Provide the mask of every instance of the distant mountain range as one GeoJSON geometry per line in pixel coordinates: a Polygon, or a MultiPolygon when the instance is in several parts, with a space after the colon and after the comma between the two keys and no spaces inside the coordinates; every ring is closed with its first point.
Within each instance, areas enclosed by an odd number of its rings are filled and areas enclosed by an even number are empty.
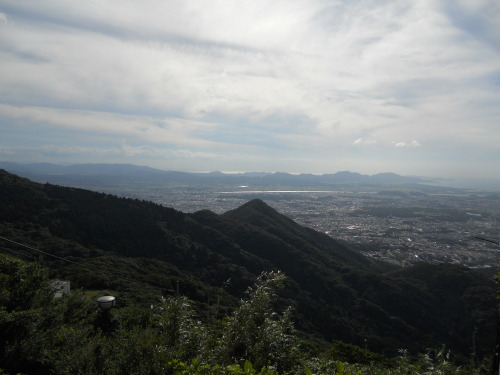
{"type": "MultiPolygon", "coordinates": [[[[149,202],[49,184],[38,184],[0,169],[0,236],[45,251],[44,255],[26,250],[12,243],[0,239],[1,250],[19,256],[37,257],[53,270],[54,276],[71,280],[73,287],[112,290],[122,304],[131,298],[149,306],[154,292],[175,290],[177,281],[182,293],[198,303],[200,313],[208,319],[220,309],[229,309],[261,272],[280,269],[289,277],[281,298],[281,307],[293,306],[295,323],[305,337],[328,341],[341,340],[393,356],[401,347],[417,353],[443,345],[459,354],[469,355],[473,350],[473,341],[478,344],[475,350],[481,355],[489,352],[494,348],[496,324],[495,282],[465,267],[447,264],[433,265],[422,263],[411,267],[399,268],[361,255],[324,234],[302,226],[277,212],[261,200],[252,200],[238,208],[220,215],[207,210],[187,214],[149,202]]],[[[139,176],[169,173],[139,167],[121,166],[126,173],[135,170],[139,176]]],[[[104,174],[109,165],[65,167],[95,173],[98,168],[104,174]]],[[[340,173],[346,178],[352,174],[340,173]]]]}
{"type": "Polygon", "coordinates": [[[80,164],[67,166],[45,163],[22,164],[9,162],[0,162],[0,168],[31,179],[38,182],[46,182],[70,186],[87,186],[99,185],[106,186],[120,184],[142,184],[185,185],[222,186],[220,185],[276,188],[280,187],[313,188],[322,188],[326,189],[341,185],[409,185],[430,182],[422,178],[403,176],[392,173],[384,173],[369,175],[345,171],[332,174],[315,175],[311,174],[292,174],[280,172],[275,173],[255,172],[227,174],[221,172],[199,173],[190,173],[174,171],[165,171],[148,167],[125,164],[80,164]]]}

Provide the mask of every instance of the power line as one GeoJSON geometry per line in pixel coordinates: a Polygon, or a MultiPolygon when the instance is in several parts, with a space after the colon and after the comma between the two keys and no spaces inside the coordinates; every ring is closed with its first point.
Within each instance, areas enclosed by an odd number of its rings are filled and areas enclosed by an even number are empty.
{"type": "Polygon", "coordinates": [[[496,241],[489,239],[481,237],[475,236],[474,238],[484,241],[492,243],[498,245],[500,245],[500,243],[497,241],[496,241]]]}
{"type": "Polygon", "coordinates": [[[157,289],[161,291],[166,291],[170,292],[170,290],[165,288],[158,287],[145,282],[123,276],[112,272],[100,270],[100,269],[87,265],[65,258],[47,252],[33,247],[4,237],[0,235],[0,238],[6,241],[25,248],[42,254],[80,266],[91,270],[97,272],[125,280],[145,285],[157,289]]]}
{"type": "Polygon", "coordinates": [[[37,259],[35,255],[33,254],[28,254],[23,252],[12,250],[14,249],[4,247],[0,247],[0,250],[9,252],[15,254],[20,257],[24,257],[30,259],[28,260],[32,260],[36,261],[37,259]]]}

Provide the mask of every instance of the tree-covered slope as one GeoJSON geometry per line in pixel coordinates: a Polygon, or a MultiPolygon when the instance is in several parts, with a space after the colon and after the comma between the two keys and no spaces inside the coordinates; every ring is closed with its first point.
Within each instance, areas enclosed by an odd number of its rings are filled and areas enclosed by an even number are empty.
{"type": "Polygon", "coordinates": [[[289,308],[281,313],[276,310],[276,292],[283,287],[286,276],[279,272],[263,272],[232,311],[218,318],[203,322],[199,321],[191,301],[182,295],[163,298],[149,306],[132,306],[101,310],[81,290],[55,299],[47,270],[35,262],[25,262],[0,254],[0,363],[0,374],[142,374],[245,375],[314,374],[334,375],[345,374],[411,375],[434,374],[490,374],[492,367],[487,358],[480,361],[473,357],[460,366],[445,348],[430,350],[411,357],[406,351],[401,351],[396,358],[389,359],[354,345],[337,341],[322,351],[299,339],[293,326],[289,308]]]}
{"type": "MultiPolygon", "coordinates": [[[[287,286],[281,295],[283,304],[295,306],[294,319],[299,329],[327,340],[339,339],[393,355],[400,347],[418,351],[444,344],[463,355],[472,352],[473,334],[478,345],[476,349],[484,354],[492,349],[494,341],[495,315],[495,286],[492,281],[480,277],[470,270],[449,265],[425,266],[425,272],[418,268],[395,269],[359,255],[325,235],[299,225],[274,210],[260,200],[251,201],[239,208],[222,215],[207,211],[187,214],[149,202],[114,197],[110,195],[46,184],[40,185],[0,170],[0,236],[41,249],[80,264],[71,263],[44,255],[44,260],[58,276],[69,278],[76,286],[96,289],[105,287],[131,294],[150,288],[146,283],[165,290],[175,289],[178,280],[183,294],[196,301],[208,317],[219,309],[230,308],[262,271],[281,270],[288,276],[287,286]],[[95,270],[108,270],[110,274],[106,275],[95,270]],[[442,279],[436,279],[435,273],[439,273],[442,279]],[[80,263],[91,268],[81,268],[80,263]]],[[[3,240],[2,248],[19,252],[20,247],[3,240]]],[[[141,293],[141,297],[147,304],[147,293],[141,293]]]]}

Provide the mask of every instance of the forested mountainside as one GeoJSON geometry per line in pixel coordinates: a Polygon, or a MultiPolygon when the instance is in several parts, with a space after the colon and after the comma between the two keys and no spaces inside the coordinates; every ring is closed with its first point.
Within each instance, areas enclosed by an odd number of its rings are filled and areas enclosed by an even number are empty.
{"type": "Polygon", "coordinates": [[[261,200],[253,200],[235,210],[219,215],[209,211],[187,214],[149,202],[122,198],[80,189],[35,183],[0,170],[0,236],[69,260],[75,263],[24,249],[8,241],[0,240],[2,249],[20,254],[42,257],[42,262],[52,270],[54,276],[70,279],[73,287],[114,290],[123,303],[148,303],[157,290],[150,285],[165,291],[175,289],[178,283],[181,293],[198,303],[200,314],[210,315],[233,307],[246,289],[262,271],[281,270],[289,277],[280,296],[283,307],[292,306],[294,325],[306,335],[327,341],[340,340],[392,356],[400,347],[415,352],[442,345],[464,355],[471,354],[475,341],[477,354],[488,354],[493,350],[496,328],[495,283],[465,267],[445,264],[437,265],[424,264],[400,269],[362,256],[323,234],[301,226],[277,212],[261,200]]]}

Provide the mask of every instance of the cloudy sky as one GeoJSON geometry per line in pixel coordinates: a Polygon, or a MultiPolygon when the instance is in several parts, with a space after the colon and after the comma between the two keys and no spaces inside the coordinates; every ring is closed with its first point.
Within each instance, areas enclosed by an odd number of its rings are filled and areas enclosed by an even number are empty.
{"type": "Polygon", "coordinates": [[[407,175],[454,177],[489,177],[500,172],[500,4],[499,0],[340,0],[90,0],[86,1],[48,0],[0,0],[0,160],[27,162],[83,163],[94,162],[141,164],[168,170],[199,171],[269,171],[325,173],[347,170],[370,174],[389,171],[407,175]]]}

